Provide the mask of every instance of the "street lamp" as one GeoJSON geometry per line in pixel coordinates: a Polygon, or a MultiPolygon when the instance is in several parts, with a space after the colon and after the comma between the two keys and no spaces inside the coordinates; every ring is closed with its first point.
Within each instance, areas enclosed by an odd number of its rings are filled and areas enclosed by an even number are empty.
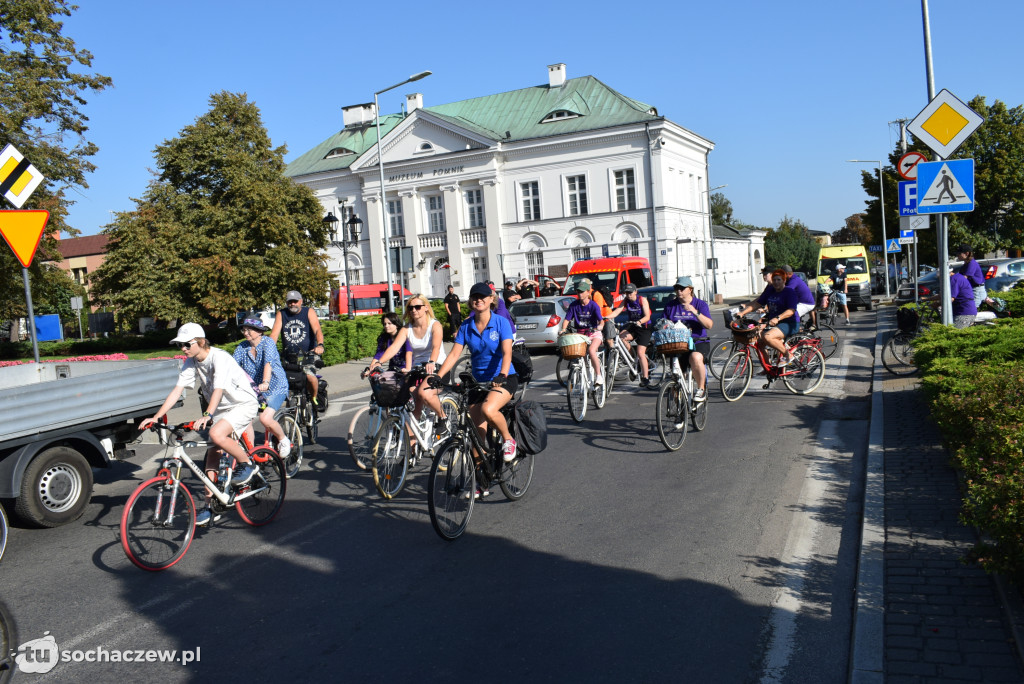
{"type": "MultiPolygon", "coordinates": [[[[337,226],[341,221],[331,212],[322,220],[328,231],[331,245],[335,247],[341,247],[343,251],[345,277],[348,305],[348,319],[355,319],[352,289],[349,274],[348,250],[351,242],[353,248],[357,246],[360,239],[362,222],[354,213],[343,226],[342,239],[337,241],[337,226]]],[[[342,217],[344,217],[344,201],[341,208],[342,217]]]]}
{"type": "Polygon", "coordinates": [[[715,254],[715,244],[713,232],[713,220],[710,211],[710,193],[721,188],[727,187],[727,183],[704,191],[707,195],[709,223],[709,232],[711,248],[712,276],[712,301],[717,293],[717,260],[715,254]]]}
{"type": "Polygon", "coordinates": [[[858,160],[854,159],[845,161],[852,163],[866,163],[877,164],[879,171],[880,193],[880,208],[882,220],[881,224],[882,232],[883,262],[885,265],[883,272],[885,278],[886,294],[887,299],[891,296],[889,283],[887,257],[888,259],[884,209],[884,183],[882,165],[881,160],[858,160]]]}
{"type": "Polygon", "coordinates": [[[394,312],[393,282],[390,255],[390,234],[387,216],[384,179],[384,168],[381,144],[380,121],[381,116],[378,103],[378,95],[431,75],[432,71],[427,70],[413,75],[401,82],[389,87],[375,92],[374,97],[376,132],[377,137],[376,144],[378,160],[380,181],[380,195],[382,224],[384,239],[384,254],[387,273],[388,294],[387,299],[387,312],[394,312]]]}

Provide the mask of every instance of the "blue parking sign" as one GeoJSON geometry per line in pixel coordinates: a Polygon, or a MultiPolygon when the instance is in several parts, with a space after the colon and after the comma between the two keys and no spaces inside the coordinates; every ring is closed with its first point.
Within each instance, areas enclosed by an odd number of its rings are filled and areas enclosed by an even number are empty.
{"type": "Polygon", "coordinates": [[[898,183],[899,207],[899,216],[912,216],[917,215],[917,181],[902,181],[898,183]]]}

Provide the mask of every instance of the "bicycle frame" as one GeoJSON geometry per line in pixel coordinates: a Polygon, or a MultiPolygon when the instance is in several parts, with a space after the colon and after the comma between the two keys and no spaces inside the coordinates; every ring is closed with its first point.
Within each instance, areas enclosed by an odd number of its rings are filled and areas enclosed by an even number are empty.
{"type": "MultiPolygon", "coordinates": [[[[478,473],[482,473],[485,479],[481,481],[481,486],[485,488],[492,486],[500,481],[500,469],[499,461],[502,457],[498,445],[490,448],[482,442],[477,427],[469,418],[468,392],[459,392],[459,418],[455,432],[451,439],[461,441],[474,457],[474,465],[478,473]]],[[[489,426],[488,430],[495,429],[489,426]]]]}
{"type": "MultiPolygon", "coordinates": [[[[229,507],[242,500],[265,490],[266,486],[251,489],[239,495],[235,491],[230,491],[230,481],[235,468],[230,464],[221,490],[188,455],[186,449],[217,447],[211,442],[176,439],[170,456],[164,456],[158,475],[164,474],[174,482],[175,490],[182,485],[181,474],[181,467],[182,463],[201,481],[222,506],[229,507]],[[170,465],[168,461],[176,462],[170,465]]],[[[243,439],[248,450],[252,450],[247,434],[243,439]]],[[[168,513],[168,520],[174,515],[173,505],[174,499],[172,494],[172,506],[168,513]]]]}
{"type": "Polygon", "coordinates": [[[630,373],[637,376],[641,375],[640,370],[639,358],[634,356],[632,352],[631,343],[628,343],[618,334],[613,345],[613,351],[618,354],[620,362],[624,363],[630,373]]]}

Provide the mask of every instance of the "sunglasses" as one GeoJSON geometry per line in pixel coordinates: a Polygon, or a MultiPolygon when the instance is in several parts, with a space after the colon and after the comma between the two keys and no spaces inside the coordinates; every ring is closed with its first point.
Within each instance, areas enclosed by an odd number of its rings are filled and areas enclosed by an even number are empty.
{"type": "Polygon", "coordinates": [[[193,345],[198,343],[194,339],[193,341],[182,343],[180,344],[180,348],[185,351],[189,350],[193,345]]]}
{"type": "Polygon", "coordinates": [[[422,304],[417,304],[415,305],[409,305],[409,307],[408,308],[414,311],[418,311],[424,308],[426,306],[422,304]]]}

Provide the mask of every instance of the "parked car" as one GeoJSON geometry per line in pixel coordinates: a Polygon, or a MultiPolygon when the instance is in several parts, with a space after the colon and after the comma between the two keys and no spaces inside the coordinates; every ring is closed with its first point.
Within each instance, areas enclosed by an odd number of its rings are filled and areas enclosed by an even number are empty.
{"type": "MultiPolygon", "coordinates": [[[[652,323],[664,317],[664,310],[667,304],[676,298],[675,291],[673,286],[650,286],[638,288],[638,294],[646,298],[651,309],[651,319],[652,323]]],[[[620,329],[625,326],[628,321],[628,316],[624,312],[614,319],[616,326],[620,329]]]]}
{"type": "Polygon", "coordinates": [[[991,291],[998,292],[1004,292],[1010,290],[1016,283],[1024,278],[1024,258],[1003,258],[1005,259],[979,260],[979,264],[986,279],[986,288],[991,291]]]}
{"type": "Polygon", "coordinates": [[[558,334],[566,311],[575,298],[563,295],[520,300],[510,305],[509,310],[516,320],[517,335],[525,340],[527,346],[531,348],[555,348],[558,334]]]}
{"type": "MultiPolygon", "coordinates": [[[[918,282],[918,299],[932,296],[938,293],[938,289],[939,283],[938,278],[939,270],[934,270],[923,276],[919,277],[918,282]]],[[[895,303],[906,303],[914,300],[913,282],[901,283],[895,299],[895,303]]],[[[957,269],[961,266],[963,262],[955,261],[951,261],[950,266],[957,269]]]]}
{"type": "Polygon", "coordinates": [[[936,270],[935,266],[924,264],[919,264],[919,277],[922,277],[936,270]]]}

